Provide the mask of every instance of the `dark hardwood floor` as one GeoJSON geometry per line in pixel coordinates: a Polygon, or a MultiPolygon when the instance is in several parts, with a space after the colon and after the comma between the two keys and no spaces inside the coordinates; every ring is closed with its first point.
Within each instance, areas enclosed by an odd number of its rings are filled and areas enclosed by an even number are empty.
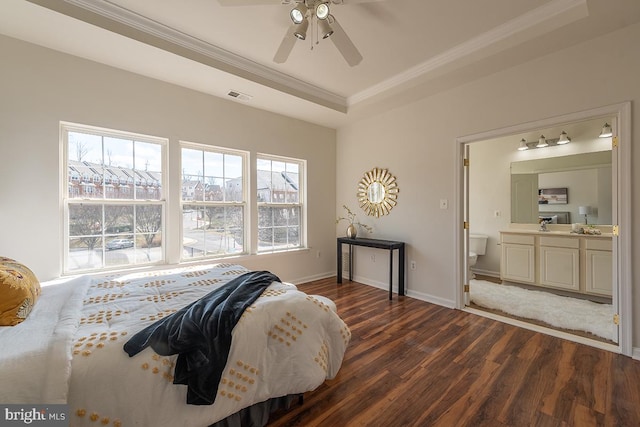
{"type": "Polygon", "coordinates": [[[300,289],[310,294],[324,295],[335,301],[340,315],[351,329],[352,337],[341,369],[336,378],[328,381],[313,392],[306,393],[303,404],[272,414],[268,427],[299,426],[385,426],[519,426],[640,426],[640,362],[624,356],[516,327],[461,311],[446,308],[394,294],[394,301],[389,301],[387,291],[352,282],[337,285],[335,277],[300,285],[300,289]]]}

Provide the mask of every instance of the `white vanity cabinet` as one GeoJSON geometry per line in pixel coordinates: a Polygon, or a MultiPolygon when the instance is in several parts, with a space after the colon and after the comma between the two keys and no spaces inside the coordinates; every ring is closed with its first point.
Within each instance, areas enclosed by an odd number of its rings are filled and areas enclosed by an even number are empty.
{"type": "Polygon", "coordinates": [[[585,294],[608,297],[612,296],[612,238],[606,235],[592,236],[556,232],[522,231],[501,231],[501,280],[527,284],[585,294]]]}
{"type": "Polygon", "coordinates": [[[580,291],[579,268],[579,239],[568,237],[555,237],[539,236],[539,284],[545,286],[560,288],[576,292],[580,291]]]}
{"type": "Polygon", "coordinates": [[[501,237],[502,253],[501,272],[501,279],[519,282],[535,284],[535,249],[533,236],[514,234],[503,234],[501,237]]]}
{"type": "Polygon", "coordinates": [[[612,296],[612,249],[611,240],[594,239],[584,238],[584,250],[585,258],[584,262],[585,268],[585,291],[590,294],[612,296]]]}

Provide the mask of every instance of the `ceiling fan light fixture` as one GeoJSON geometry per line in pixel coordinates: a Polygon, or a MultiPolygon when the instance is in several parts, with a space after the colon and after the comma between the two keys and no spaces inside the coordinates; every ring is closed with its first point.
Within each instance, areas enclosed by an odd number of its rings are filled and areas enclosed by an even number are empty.
{"type": "Polygon", "coordinates": [[[301,40],[305,40],[306,39],[306,35],[308,28],[309,23],[307,19],[305,18],[300,24],[296,25],[295,31],[294,32],[294,36],[299,39],[301,40]]]}
{"type": "Polygon", "coordinates": [[[328,21],[325,19],[326,20],[322,20],[318,21],[320,34],[322,38],[322,39],[326,39],[334,33],[334,31],[331,27],[328,21]]]}
{"type": "Polygon", "coordinates": [[[290,16],[292,20],[295,24],[300,24],[305,20],[305,16],[308,10],[308,9],[304,3],[299,3],[297,6],[290,11],[290,16]]]}
{"type": "Polygon", "coordinates": [[[320,3],[316,5],[315,11],[316,17],[320,20],[324,20],[329,16],[330,10],[328,4],[329,3],[320,3]]]}

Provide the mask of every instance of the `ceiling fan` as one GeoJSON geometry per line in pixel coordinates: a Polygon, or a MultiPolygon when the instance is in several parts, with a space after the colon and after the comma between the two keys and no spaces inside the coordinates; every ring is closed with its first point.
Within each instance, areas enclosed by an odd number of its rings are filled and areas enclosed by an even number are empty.
{"type": "Polygon", "coordinates": [[[240,6],[280,4],[294,6],[290,11],[290,17],[293,23],[287,30],[279,47],[273,59],[275,63],[285,63],[297,41],[306,39],[309,25],[310,23],[315,24],[318,30],[319,37],[323,39],[329,38],[334,44],[349,65],[353,67],[357,65],[362,61],[363,57],[332,13],[331,8],[336,5],[375,2],[384,0],[218,0],[222,6],[240,6]]]}

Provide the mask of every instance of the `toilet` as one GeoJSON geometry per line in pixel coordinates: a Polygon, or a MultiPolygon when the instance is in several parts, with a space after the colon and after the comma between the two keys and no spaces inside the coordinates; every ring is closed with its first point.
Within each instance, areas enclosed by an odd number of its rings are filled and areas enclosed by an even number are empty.
{"type": "MultiPolygon", "coordinates": [[[[485,255],[486,251],[486,247],[488,236],[481,234],[475,234],[471,233],[469,236],[469,244],[468,261],[468,265],[469,269],[476,264],[479,255],[485,255]]],[[[469,278],[473,278],[476,276],[469,270],[469,278]]]]}

